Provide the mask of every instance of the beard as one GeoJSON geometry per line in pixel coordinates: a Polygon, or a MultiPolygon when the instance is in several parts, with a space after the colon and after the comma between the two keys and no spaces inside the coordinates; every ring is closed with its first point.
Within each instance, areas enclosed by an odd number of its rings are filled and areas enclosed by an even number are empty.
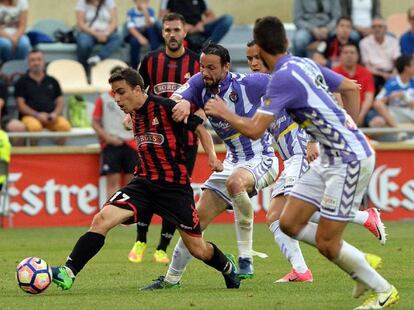
{"type": "Polygon", "coordinates": [[[177,46],[173,46],[171,43],[171,40],[167,45],[169,50],[172,50],[170,51],[175,52],[179,50],[182,46],[182,42],[177,41],[173,41],[172,43],[175,43],[176,45],[177,46]]]}

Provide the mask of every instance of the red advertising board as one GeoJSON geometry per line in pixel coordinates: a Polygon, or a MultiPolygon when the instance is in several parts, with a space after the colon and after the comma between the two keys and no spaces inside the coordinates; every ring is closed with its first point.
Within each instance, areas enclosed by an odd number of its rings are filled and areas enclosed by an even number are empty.
{"type": "MultiPolygon", "coordinates": [[[[9,208],[12,212],[11,221],[5,220],[6,227],[10,222],[15,227],[68,226],[88,226],[104,200],[104,186],[100,185],[99,166],[99,156],[97,152],[83,154],[13,154],[11,165],[9,193],[10,198],[9,208]]],[[[373,205],[383,210],[383,218],[391,220],[414,219],[414,179],[411,174],[414,169],[414,150],[379,150],[377,154],[377,167],[373,175],[368,191],[373,205]]],[[[201,191],[201,186],[210,174],[206,155],[202,153],[198,156],[193,175],[192,183],[197,201],[201,191]]],[[[263,222],[270,199],[270,189],[266,189],[253,199],[256,217],[255,222],[263,222]]],[[[216,222],[233,222],[233,213],[226,213],[217,218],[216,222]]],[[[155,222],[159,222],[159,218],[155,218],[155,222]]],[[[218,156],[223,158],[224,154],[218,156]]]]}

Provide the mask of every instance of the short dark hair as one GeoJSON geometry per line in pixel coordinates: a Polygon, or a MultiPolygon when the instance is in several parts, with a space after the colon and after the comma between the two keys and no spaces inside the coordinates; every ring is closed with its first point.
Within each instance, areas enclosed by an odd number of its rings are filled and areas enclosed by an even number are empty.
{"type": "Polygon", "coordinates": [[[340,22],[344,20],[350,22],[352,26],[353,23],[352,20],[349,16],[342,16],[338,18],[336,22],[336,26],[339,25],[340,22]]]}
{"type": "Polygon", "coordinates": [[[283,24],[280,19],[274,16],[267,16],[256,20],[254,28],[254,40],[258,46],[266,52],[273,55],[285,53],[287,49],[287,38],[285,29],[283,24]]]}
{"type": "Polygon", "coordinates": [[[125,80],[127,84],[134,88],[138,85],[143,91],[144,89],[144,83],[143,79],[139,73],[135,70],[131,68],[124,68],[120,70],[117,70],[113,73],[111,75],[108,81],[111,84],[117,81],[125,80]]]}
{"type": "Polygon", "coordinates": [[[169,21],[173,21],[177,20],[181,21],[184,26],[186,23],[185,19],[184,19],[183,15],[179,14],[180,13],[176,13],[170,12],[172,13],[167,13],[162,19],[162,24],[164,25],[165,22],[169,21]]]}
{"type": "Polygon", "coordinates": [[[37,48],[34,48],[30,50],[29,53],[29,54],[33,54],[38,53],[44,54],[43,51],[37,48]]]}
{"type": "Polygon", "coordinates": [[[355,47],[359,55],[359,48],[357,44],[353,42],[348,42],[344,44],[343,43],[340,53],[342,53],[343,49],[348,46],[355,47]]]}
{"type": "Polygon", "coordinates": [[[249,41],[246,45],[247,47],[251,47],[255,45],[257,43],[253,40],[249,41]]]}
{"type": "Polygon", "coordinates": [[[221,65],[223,66],[231,62],[229,51],[226,48],[221,45],[215,43],[209,42],[202,48],[201,52],[207,55],[215,55],[220,57],[221,65]]]}
{"type": "Polygon", "coordinates": [[[399,56],[395,61],[395,66],[398,72],[398,73],[402,73],[404,71],[405,67],[411,65],[411,64],[413,60],[413,56],[411,55],[401,55],[403,56],[399,56]]]}

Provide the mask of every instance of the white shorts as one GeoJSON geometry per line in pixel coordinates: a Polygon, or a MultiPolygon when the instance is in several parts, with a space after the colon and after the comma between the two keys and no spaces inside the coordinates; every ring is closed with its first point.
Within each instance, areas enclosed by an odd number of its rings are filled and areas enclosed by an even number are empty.
{"type": "Polygon", "coordinates": [[[248,161],[233,163],[229,160],[224,160],[223,164],[224,168],[222,172],[216,172],[212,173],[208,180],[203,184],[202,189],[209,189],[215,192],[231,206],[232,206],[231,199],[226,187],[226,181],[236,168],[244,168],[251,172],[255,180],[255,191],[249,194],[250,197],[254,196],[257,192],[273,183],[277,177],[279,169],[277,157],[261,156],[263,157],[256,157],[248,161]]]}
{"type": "Polygon", "coordinates": [[[338,162],[333,164],[322,164],[321,156],[316,160],[310,164],[310,168],[298,181],[292,189],[290,196],[303,200],[312,204],[319,208],[322,216],[329,219],[340,221],[348,221],[354,218],[356,212],[359,208],[374,169],[375,163],[375,155],[368,158],[358,161],[347,163],[338,162]]]}
{"type": "Polygon", "coordinates": [[[284,161],[284,169],[279,177],[276,182],[272,190],[272,198],[276,197],[280,195],[289,195],[293,187],[296,182],[309,168],[309,163],[304,155],[295,155],[284,161]]]}

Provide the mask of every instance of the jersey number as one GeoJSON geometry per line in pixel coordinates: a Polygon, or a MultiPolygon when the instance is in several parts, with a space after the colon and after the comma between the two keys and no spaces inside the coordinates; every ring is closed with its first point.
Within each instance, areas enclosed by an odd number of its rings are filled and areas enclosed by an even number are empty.
{"type": "Polygon", "coordinates": [[[131,197],[126,194],[122,192],[119,191],[117,192],[113,195],[109,201],[110,202],[112,202],[116,200],[117,201],[126,201],[131,197]],[[118,200],[117,197],[119,196],[122,196],[120,197],[119,198],[118,200]]]}

